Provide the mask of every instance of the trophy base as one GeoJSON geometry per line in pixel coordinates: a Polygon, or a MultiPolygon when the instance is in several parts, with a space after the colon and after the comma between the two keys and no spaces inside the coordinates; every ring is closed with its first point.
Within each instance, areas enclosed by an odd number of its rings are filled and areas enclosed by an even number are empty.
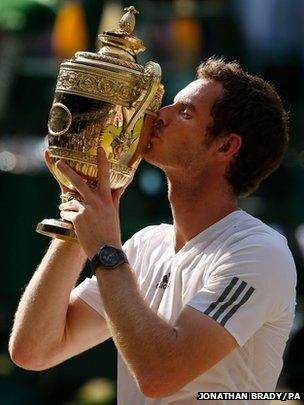
{"type": "Polygon", "coordinates": [[[64,220],[56,219],[44,219],[42,222],[38,223],[36,230],[39,233],[50,237],[59,239],[64,240],[73,241],[77,242],[77,237],[73,227],[72,223],[64,220]]]}

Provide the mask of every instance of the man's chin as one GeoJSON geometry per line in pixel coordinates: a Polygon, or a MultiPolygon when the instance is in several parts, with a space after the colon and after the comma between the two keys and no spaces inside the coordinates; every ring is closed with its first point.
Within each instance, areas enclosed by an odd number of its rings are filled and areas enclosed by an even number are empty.
{"type": "Polygon", "coordinates": [[[144,152],[146,153],[142,156],[145,161],[149,163],[154,164],[155,159],[152,155],[152,154],[148,152],[144,152]]]}
{"type": "Polygon", "coordinates": [[[165,165],[163,165],[159,159],[157,159],[153,156],[146,154],[147,155],[143,156],[144,161],[162,170],[163,171],[165,171],[165,165]]]}
{"type": "Polygon", "coordinates": [[[147,147],[143,156],[142,156],[145,161],[153,165],[158,166],[158,160],[156,154],[152,145],[150,144],[151,145],[147,147]]]}

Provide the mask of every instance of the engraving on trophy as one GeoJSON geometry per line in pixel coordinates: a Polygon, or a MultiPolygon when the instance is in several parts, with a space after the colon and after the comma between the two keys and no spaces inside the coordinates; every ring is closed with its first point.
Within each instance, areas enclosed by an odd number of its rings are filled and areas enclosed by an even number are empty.
{"type": "Polygon", "coordinates": [[[108,160],[115,162],[123,162],[130,160],[129,158],[134,154],[139,138],[143,124],[143,116],[136,123],[133,129],[128,133],[122,132],[122,128],[117,127],[114,125],[108,125],[103,132],[103,137],[111,136],[113,140],[110,144],[111,150],[108,154],[108,160]]]}
{"type": "Polygon", "coordinates": [[[120,104],[128,106],[134,99],[134,86],[137,93],[137,97],[140,93],[137,84],[140,77],[140,74],[132,75],[128,75],[115,72],[111,72],[110,75],[108,71],[100,69],[96,73],[96,69],[88,66],[80,67],[75,64],[71,65],[68,67],[62,66],[58,78],[56,89],[57,92],[67,92],[71,94],[79,95],[99,100],[111,102],[115,104],[120,104]]]}
{"type": "Polygon", "coordinates": [[[64,104],[60,103],[55,103],[52,107],[49,115],[48,126],[48,130],[50,134],[55,136],[59,136],[67,132],[72,122],[72,116],[70,111],[64,104]]]}

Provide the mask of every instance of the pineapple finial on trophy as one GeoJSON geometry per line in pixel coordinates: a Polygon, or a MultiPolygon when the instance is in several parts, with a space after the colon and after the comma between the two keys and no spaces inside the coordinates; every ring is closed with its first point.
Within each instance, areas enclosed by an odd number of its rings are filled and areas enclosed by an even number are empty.
{"type": "Polygon", "coordinates": [[[139,13],[135,8],[134,6],[131,6],[123,9],[127,12],[122,16],[122,17],[119,22],[119,31],[124,34],[131,35],[135,27],[135,14],[139,14],[139,13]]]}
{"type": "Polygon", "coordinates": [[[103,32],[98,37],[103,45],[98,52],[98,54],[108,57],[114,57],[123,60],[137,63],[136,59],[136,55],[146,49],[143,43],[140,39],[133,35],[133,33],[135,26],[135,14],[140,14],[133,5],[124,9],[126,12],[121,18],[119,22],[118,27],[113,30],[103,32]]]}

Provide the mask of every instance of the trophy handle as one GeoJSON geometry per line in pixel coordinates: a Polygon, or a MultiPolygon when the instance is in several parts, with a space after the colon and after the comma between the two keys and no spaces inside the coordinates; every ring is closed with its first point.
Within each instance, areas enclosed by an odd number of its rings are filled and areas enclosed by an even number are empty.
{"type": "Polygon", "coordinates": [[[134,126],[137,121],[145,112],[151,103],[159,88],[161,80],[161,68],[159,64],[150,61],[145,64],[143,76],[142,76],[140,85],[142,89],[146,90],[145,94],[143,98],[140,102],[138,108],[133,115],[129,121],[126,127],[123,131],[124,134],[126,134],[131,130],[132,130],[134,126]]]}

